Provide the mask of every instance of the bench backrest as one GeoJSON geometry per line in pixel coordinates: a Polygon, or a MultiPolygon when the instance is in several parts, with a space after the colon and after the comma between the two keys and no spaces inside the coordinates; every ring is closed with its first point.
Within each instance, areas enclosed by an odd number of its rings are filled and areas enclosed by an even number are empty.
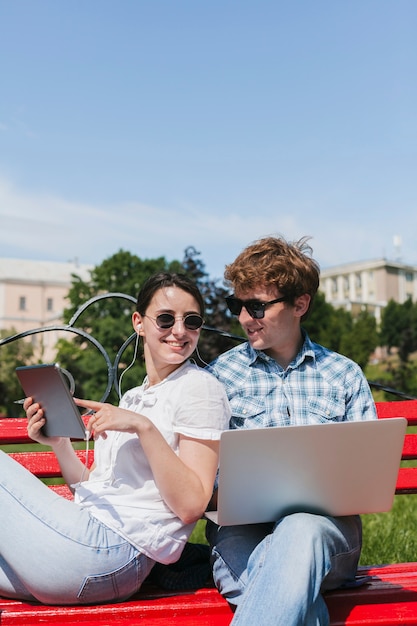
{"type": "Polygon", "coordinates": [[[396,493],[398,494],[417,493],[417,467],[412,467],[412,462],[417,460],[417,434],[412,427],[417,425],[417,400],[406,400],[402,401],[395,401],[377,402],[376,405],[379,419],[394,417],[405,417],[408,421],[409,428],[405,438],[402,457],[403,461],[406,461],[410,463],[402,463],[398,475],[396,493]]]}
{"type": "MultiPolygon", "coordinates": [[[[56,479],[61,477],[60,469],[54,454],[50,451],[43,449],[32,442],[27,435],[26,418],[2,418],[0,422],[0,446],[6,445],[11,455],[34,474],[43,479],[56,479]],[[26,449],[22,451],[12,451],[17,445],[26,449]],[[27,444],[31,444],[28,448],[27,444]]],[[[376,403],[378,415],[380,419],[392,417],[406,417],[409,427],[417,426],[417,400],[405,400],[403,401],[389,401],[376,403]]],[[[417,493],[417,467],[409,467],[413,463],[402,464],[398,476],[396,494],[417,493]]],[[[417,460],[417,433],[412,433],[413,428],[409,428],[405,438],[402,460],[410,462],[417,460]]],[[[52,488],[68,498],[71,494],[65,485],[53,485],[52,488]]],[[[81,449],[76,451],[83,463],[85,459],[85,449],[81,449]]],[[[89,451],[89,466],[93,461],[93,451],[89,451]]]]}

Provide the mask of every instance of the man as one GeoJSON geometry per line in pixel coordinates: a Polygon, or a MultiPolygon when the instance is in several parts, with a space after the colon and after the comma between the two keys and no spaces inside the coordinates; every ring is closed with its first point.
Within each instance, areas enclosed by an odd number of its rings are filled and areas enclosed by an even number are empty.
{"type": "MultiPolygon", "coordinates": [[[[312,342],[300,325],[308,314],[319,285],[319,267],[312,257],[307,237],[291,244],[279,237],[266,237],[248,246],[225,271],[225,278],[235,293],[226,299],[231,313],[237,316],[249,340],[220,356],[208,367],[225,386],[232,410],[230,428],[248,428],[317,423],[332,421],[376,419],[376,410],[369,386],[359,366],[347,358],[312,342]]],[[[274,523],[220,527],[208,521],[206,533],[211,547],[214,580],[219,590],[235,611],[233,625],[246,626],[302,626],[326,626],[329,622],[328,610],[320,592],[353,583],[361,550],[361,522],[358,515],[335,518],[305,513],[294,513],[279,519],[274,523]]]]}

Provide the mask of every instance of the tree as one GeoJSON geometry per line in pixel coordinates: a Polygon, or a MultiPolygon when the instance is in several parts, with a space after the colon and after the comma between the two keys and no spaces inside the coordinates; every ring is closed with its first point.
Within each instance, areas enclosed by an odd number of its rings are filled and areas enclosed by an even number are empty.
{"type": "Polygon", "coordinates": [[[309,317],[303,324],[309,335],[312,340],[334,351],[340,351],[342,338],[344,334],[351,331],[353,322],[351,313],[341,308],[337,309],[325,301],[325,297],[322,292],[318,292],[315,297],[309,317]]]}
{"type": "Polygon", "coordinates": [[[381,339],[381,344],[387,346],[390,353],[393,347],[397,347],[399,356],[402,363],[407,363],[410,354],[417,349],[417,305],[409,298],[402,304],[390,300],[387,305],[382,311],[380,335],[381,339]]]}
{"type": "Polygon", "coordinates": [[[381,344],[387,347],[389,354],[393,347],[398,347],[401,341],[401,337],[408,326],[408,315],[405,306],[391,299],[383,310],[381,316],[381,323],[380,332],[381,344]]]}
{"type": "Polygon", "coordinates": [[[324,294],[319,291],[315,298],[310,315],[303,325],[309,334],[312,340],[330,349],[341,353],[355,361],[364,369],[370,356],[377,346],[379,341],[375,317],[366,311],[361,312],[357,318],[353,319],[351,313],[342,308],[335,309],[331,304],[326,302],[324,294]]]}
{"type": "Polygon", "coordinates": [[[343,334],[340,347],[340,352],[355,361],[364,370],[369,360],[370,355],[374,352],[379,343],[379,339],[375,317],[364,309],[357,317],[354,321],[350,332],[343,334]]]}
{"type": "Polygon", "coordinates": [[[198,286],[202,294],[205,304],[205,326],[221,332],[216,332],[212,330],[203,330],[201,334],[198,349],[201,364],[207,363],[223,352],[236,345],[236,339],[231,338],[230,335],[235,335],[243,337],[243,332],[240,326],[230,314],[225,303],[225,297],[229,292],[223,287],[218,285],[216,281],[211,280],[205,270],[205,265],[199,257],[200,253],[194,247],[188,246],[185,251],[182,263],[183,270],[198,286]]]}

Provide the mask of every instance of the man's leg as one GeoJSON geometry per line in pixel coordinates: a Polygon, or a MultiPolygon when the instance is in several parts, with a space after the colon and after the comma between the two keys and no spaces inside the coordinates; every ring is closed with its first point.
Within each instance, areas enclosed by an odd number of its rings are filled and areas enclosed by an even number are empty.
{"type": "Polygon", "coordinates": [[[247,586],[242,600],[239,604],[233,620],[233,626],[252,626],[257,623],[267,626],[327,626],[329,622],[328,610],[320,592],[335,588],[354,579],[360,554],[361,544],[361,525],[359,517],[330,518],[317,515],[299,513],[284,517],[276,525],[272,533],[260,543],[250,556],[247,571],[247,586]]]}
{"type": "Polygon", "coordinates": [[[272,531],[274,524],[258,524],[235,526],[218,526],[211,521],[207,521],[206,536],[211,548],[211,562],[214,581],[219,591],[228,601],[233,609],[238,605],[248,582],[247,571],[248,560],[255,547],[272,531]]]}

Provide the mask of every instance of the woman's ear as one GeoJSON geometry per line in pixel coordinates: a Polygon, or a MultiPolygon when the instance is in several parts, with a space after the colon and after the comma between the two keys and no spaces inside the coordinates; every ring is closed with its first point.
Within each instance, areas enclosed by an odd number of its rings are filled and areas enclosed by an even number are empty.
{"type": "Polygon", "coordinates": [[[142,324],[141,317],[139,313],[135,311],[132,316],[132,322],[134,330],[135,330],[139,335],[142,330],[142,324]]]}

